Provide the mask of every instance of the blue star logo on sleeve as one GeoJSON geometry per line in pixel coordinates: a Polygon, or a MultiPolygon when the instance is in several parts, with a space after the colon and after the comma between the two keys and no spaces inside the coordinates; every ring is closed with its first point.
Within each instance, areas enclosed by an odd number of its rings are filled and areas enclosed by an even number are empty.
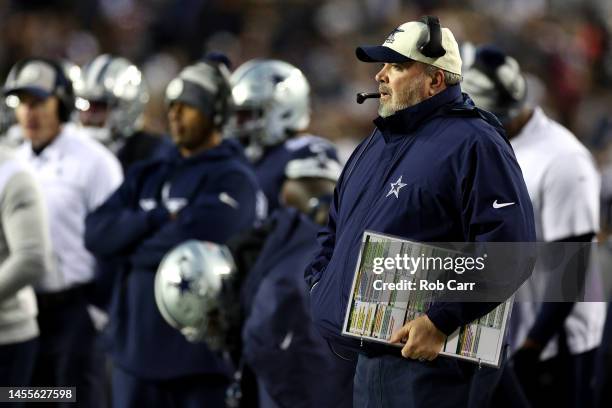
{"type": "Polygon", "coordinates": [[[390,191],[387,193],[386,197],[388,197],[391,195],[395,195],[396,198],[399,198],[399,193],[400,189],[406,186],[408,184],[402,183],[402,174],[398,179],[395,183],[390,183],[391,187],[390,191]]]}

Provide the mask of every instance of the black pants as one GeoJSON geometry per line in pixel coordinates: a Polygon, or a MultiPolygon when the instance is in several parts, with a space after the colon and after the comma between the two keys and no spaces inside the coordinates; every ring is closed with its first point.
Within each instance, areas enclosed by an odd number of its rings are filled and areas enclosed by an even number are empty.
{"type": "Polygon", "coordinates": [[[501,369],[486,367],[480,368],[475,364],[444,356],[440,356],[430,362],[424,362],[388,355],[369,357],[360,354],[358,360],[354,381],[353,398],[354,408],[419,408],[423,407],[450,408],[464,407],[483,408],[489,407],[491,395],[497,384],[501,375],[501,369]]]}
{"type": "MultiPolygon", "coordinates": [[[[0,386],[22,387],[26,387],[31,385],[32,372],[38,348],[38,339],[33,339],[28,341],[0,346],[0,386]]],[[[0,405],[4,407],[20,408],[24,406],[24,403],[7,403],[0,405]]]]}
{"type": "Polygon", "coordinates": [[[226,391],[228,383],[226,377],[211,375],[195,375],[171,380],[155,381],[142,379],[125,371],[115,365],[112,376],[113,390],[113,408],[138,408],[142,407],[153,408],[224,408],[226,391]]]}
{"type": "Polygon", "coordinates": [[[596,356],[595,369],[595,407],[600,408],[609,407],[612,403],[612,303],[608,303],[607,316],[602,341],[596,356]]]}
{"type": "Polygon", "coordinates": [[[4,345],[0,345],[0,386],[4,386],[23,387],[30,386],[33,368],[38,348],[38,339],[36,338],[28,341],[4,345]]]}
{"type": "Polygon", "coordinates": [[[503,407],[521,408],[527,406],[535,408],[553,406],[559,408],[592,408],[594,403],[594,390],[592,386],[596,349],[587,352],[575,355],[564,352],[560,352],[556,357],[542,362],[535,361],[531,367],[523,368],[515,373],[511,367],[506,367],[510,372],[505,372],[496,394],[496,406],[503,407]],[[515,374],[524,394],[519,395],[513,392],[507,392],[503,387],[513,380],[515,374]]]}
{"type": "Polygon", "coordinates": [[[58,407],[69,407],[106,408],[108,404],[107,392],[105,388],[106,381],[105,364],[105,358],[98,341],[98,336],[87,310],[87,303],[82,293],[73,293],[65,297],[39,300],[39,314],[38,319],[40,330],[40,347],[34,370],[33,381],[33,386],[64,386],[76,387],[76,395],[77,403],[57,403],[58,407]]]}

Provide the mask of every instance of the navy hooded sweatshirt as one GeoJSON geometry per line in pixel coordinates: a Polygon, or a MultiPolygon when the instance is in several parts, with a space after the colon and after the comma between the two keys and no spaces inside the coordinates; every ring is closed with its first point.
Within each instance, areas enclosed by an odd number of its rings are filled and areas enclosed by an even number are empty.
{"type": "Polygon", "coordinates": [[[202,343],[189,343],[180,332],[164,321],[157,308],[154,297],[154,277],[158,266],[165,254],[177,245],[189,239],[204,240],[223,244],[233,235],[252,226],[256,218],[256,197],[259,187],[237,141],[225,140],[219,146],[184,159],[175,148],[166,157],[137,164],[128,173],[123,184],[103,205],[87,217],[85,239],[88,250],[101,259],[112,260],[125,266],[116,276],[111,311],[112,354],[116,365],[136,376],[147,379],[166,379],[195,374],[216,374],[229,375],[228,366],[202,343]],[[178,213],[176,219],[171,219],[170,212],[178,213]]]}
{"type": "MultiPolygon", "coordinates": [[[[372,135],[357,147],[345,166],[335,190],[327,227],[319,233],[320,251],[306,271],[305,277],[311,288],[312,319],[324,335],[331,340],[359,349],[359,341],[340,336],[363,233],[366,229],[421,242],[530,242],[536,240],[532,206],[520,168],[499,122],[493,115],[475,108],[468,96],[461,93],[460,85],[453,85],[436,95],[386,118],[379,117],[374,121],[376,128],[372,135]],[[496,203],[515,203],[498,209],[492,204],[496,203]]],[[[496,303],[436,303],[426,313],[438,329],[448,335],[461,325],[468,323],[492,310],[496,303]]]]}

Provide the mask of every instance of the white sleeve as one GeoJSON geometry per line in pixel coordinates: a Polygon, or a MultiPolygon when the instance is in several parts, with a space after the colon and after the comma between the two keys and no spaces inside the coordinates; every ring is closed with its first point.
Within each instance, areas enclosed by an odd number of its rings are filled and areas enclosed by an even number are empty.
{"type": "Polygon", "coordinates": [[[590,155],[580,153],[562,156],[556,159],[546,171],[544,176],[542,196],[542,231],[544,241],[552,241],[581,235],[591,232],[599,232],[599,199],[601,179],[590,155]]]}
{"type": "Polygon", "coordinates": [[[95,162],[95,165],[90,166],[87,198],[87,209],[90,213],[98,207],[119,187],[123,180],[123,174],[121,166],[117,159],[110,153],[106,155],[99,156],[95,162]]]}
{"type": "Polygon", "coordinates": [[[51,251],[47,216],[42,193],[32,174],[28,172],[9,167],[5,164],[2,168],[3,173],[16,171],[2,188],[0,207],[3,234],[8,251],[8,256],[0,265],[0,303],[15,295],[19,290],[27,285],[35,283],[49,270],[51,255],[51,251]]]}

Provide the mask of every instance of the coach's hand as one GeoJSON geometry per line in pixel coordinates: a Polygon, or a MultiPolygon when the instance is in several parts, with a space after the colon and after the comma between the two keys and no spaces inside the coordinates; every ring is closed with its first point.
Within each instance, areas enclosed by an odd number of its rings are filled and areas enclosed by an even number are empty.
{"type": "Polygon", "coordinates": [[[390,343],[405,343],[401,353],[403,357],[407,358],[430,361],[436,358],[442,349],[446,335],[436,328],[427,315],[423,315],[407,323],[400,329],[391,335],[390,343]]]}

